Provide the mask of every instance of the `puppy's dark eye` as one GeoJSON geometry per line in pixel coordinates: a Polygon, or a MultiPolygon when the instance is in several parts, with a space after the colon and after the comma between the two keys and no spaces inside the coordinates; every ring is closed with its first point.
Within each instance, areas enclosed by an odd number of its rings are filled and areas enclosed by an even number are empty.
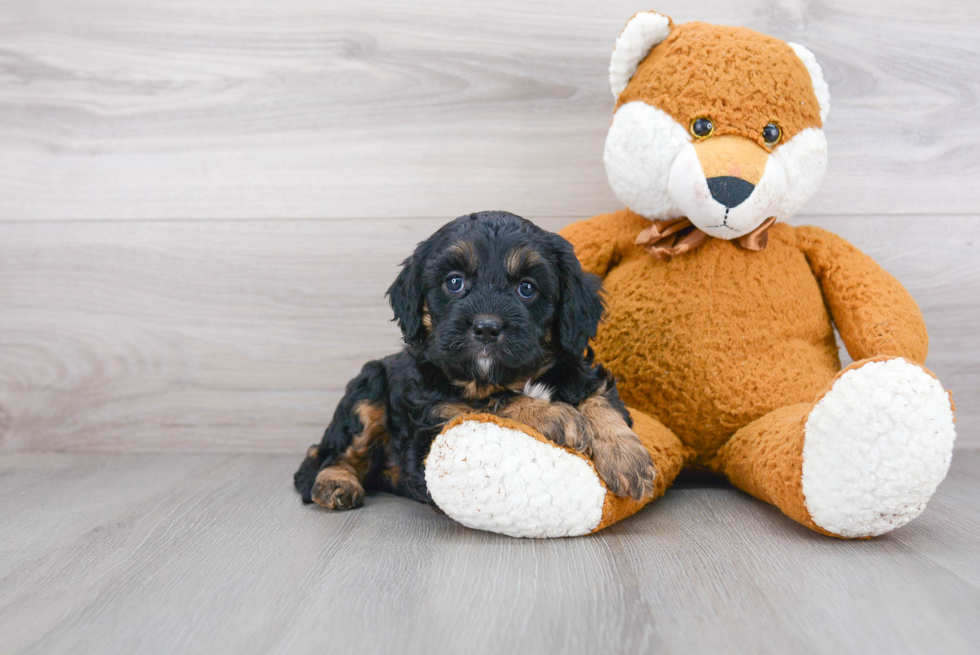
{"type": "Polygon", "coordinates": [[[535,286],[532,282],[528,281],[522,281],[518,287],[518,292],[520,296],[527,299],[532,298],[536,294],[537,290],[535,286]]]}
{"type": "Polygon", "coordinates": [[[763,135],[764,139],[768,145],[775,145],[781,139],[781,130],[778,125],[769,122],[763,129],[763,135]]]}
{"type": "Polygon", "coordinates": [[[454,293],[458,293],[462,291],[465,285],[464,279],[461,275],[453,274],[446,279],[446,287],[449,292],[454,293]]]}
{"type": "Polygon", "coordinates": [[[714,131],[714,126],[711,120],[705,117],[700,117],[693,120],[690,127],[690,130],[693,135],[698,138],[705,138],[711,135],[714,131]]]}

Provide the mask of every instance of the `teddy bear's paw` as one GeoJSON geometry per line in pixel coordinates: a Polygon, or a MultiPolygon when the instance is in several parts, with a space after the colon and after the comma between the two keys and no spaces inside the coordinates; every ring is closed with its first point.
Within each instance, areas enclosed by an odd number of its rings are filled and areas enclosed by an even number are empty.
{"type": "Polygon", "coordinates": [[[486,421],[468,420],[453,426],[436,437],[425,463],[425,478],[430,496],[442,511],[458,522],[469,527],[519,537],[558,537],[588,534],[598,526],[602,518],[606,491],[594,469],[583,457],[514,429],[486,421]]]}
{"type": "Polygon", "coordinates": [[[840,376],[811,412],[806,422],[802,466],[802,490],[811,519],[824,530],[845,537],[865,537],[879,535],[906,524],[920,513],[949,469],[955,433],[951,401],[939,382],[922,368],[901,358],[871,361],[840,376]]]}

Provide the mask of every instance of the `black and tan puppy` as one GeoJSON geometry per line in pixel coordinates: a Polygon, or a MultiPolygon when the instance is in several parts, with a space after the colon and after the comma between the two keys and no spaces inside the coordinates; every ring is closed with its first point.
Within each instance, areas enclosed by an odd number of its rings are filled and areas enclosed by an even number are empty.
{"type": "Polygon", "coordinates": [[[595,334],[603,311],[599,278],[583,272],[568,241],[508,212],[483,212],[456,218],[418,246],[387,293],[407,346],[399,353],[367,364],[350,383],[320,444],[311,447],[293,480],[303,499],[331,509],[351,509],[361,505],[366,488],[379,488],[430,503],[422,467],[434,438],[448,420],[465,413],[489,412],[527,424],[555,442],[588,454],[614,494],[639,498],[652,494],[654,470],[651,458],[631,428],[631,420],[616,391],[615,381],[601,365],[594,364],[587,343],[595,334]]]}

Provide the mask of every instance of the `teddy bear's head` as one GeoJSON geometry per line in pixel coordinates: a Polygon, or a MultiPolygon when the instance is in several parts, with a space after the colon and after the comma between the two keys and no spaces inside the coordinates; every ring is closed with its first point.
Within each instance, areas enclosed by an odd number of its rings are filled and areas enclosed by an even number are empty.
{"type": "Polygon", "coordinates": [[[668,17],[652,12],[635,14],[617,41],[610,65],[610,81],[617,105],[605,148],[605,163],[610,183],[618,198],[635,212],[653,221],[686,217],[701,231],[716,238],[733,239],[748,235],[772,218],[783,219],[798,211],[817,189],[826,167],[826,141],[822,127],[829,108],[829,90],[814,56],[806,48],[746,29],[698,23],[674,24],[668,17]]]}

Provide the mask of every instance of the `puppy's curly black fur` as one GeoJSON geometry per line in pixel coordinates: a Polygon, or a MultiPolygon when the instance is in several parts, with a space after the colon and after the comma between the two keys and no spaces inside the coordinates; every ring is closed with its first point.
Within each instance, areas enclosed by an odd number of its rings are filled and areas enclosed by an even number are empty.
{"type": "Polygon", "coordinates": [[[430,503],[422,466],[434,438],[449,419],[467,413],[490,412],[528,424],[556,443],[590,454],[601,477],[614,493],[639,498],[652,494],[655,471],[649,455],[631,429],[631,419],[616,391],[615,381],[602,366],[594,363],[587,341],[594,336],[603,311],[599,278],[583,271],[568,241],[508,212],[480,212],[455,219],[418,246],[387,293],[407,345],[401,352],[366,364],[349,385],[320,444],[311,446],[293,480],[305,503],[314,502],[331,509],[350,509],[361,505],[366,488],[379,488],[430,503]]]}

